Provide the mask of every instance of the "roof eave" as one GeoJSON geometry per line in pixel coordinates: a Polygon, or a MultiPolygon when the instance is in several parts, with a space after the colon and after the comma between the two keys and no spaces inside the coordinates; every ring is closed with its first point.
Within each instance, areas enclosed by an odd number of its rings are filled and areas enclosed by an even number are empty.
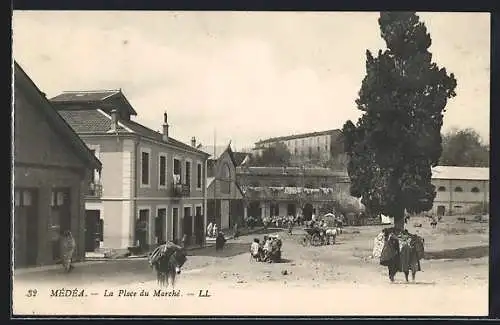
{"type": "Polygon", "coordinates": [[[33,95],[37,96],[41,104],[45,106],[45,111],[48,112],[48,116],[52,118],[56,124],[58,122],[62,129],[68,135],[71,142],[75,145],[77,150],[82,154],[81,156],[91,166],[87,166],[96,169],[102,169],[102,163],[95,157],[87,146],[71,127],[57,112],[45,95],[36,85],[33,81],[16,61],[14,61],[14,75],[15,81],[20,75],[21,79],[19,80],[21,88],[23,82],[27,83],[23,88],[27,91],[34,91],[33,95]]]}

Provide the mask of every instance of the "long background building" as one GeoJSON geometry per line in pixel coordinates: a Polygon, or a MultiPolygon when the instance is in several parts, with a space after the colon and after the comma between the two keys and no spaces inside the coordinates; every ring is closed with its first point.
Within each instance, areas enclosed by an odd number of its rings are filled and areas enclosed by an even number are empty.
{"type": "Polygon", "coordinates": [[[432,183],[435,185],[437,194],[431,212],[437,215],[467,214],[473,211],[481,211],[485,212],[489,203],[489,168],[474,167],[438,166],[432,169],[432,183]]]}
{"type": "Polygon", "coordinates": [[[284,216],[302,214],[306,219],[310,219],[313,213],[317,214],[323,205],[336,200],[343,201],[350,199],[357,203],[356,199],[352,198],[349,193],[349,180],[346,172],[338,172],[323,168],[272,167],[243,167],[236,168],[238,183],[244,195],[245,204],[244,217],[249,216],[259,218],[275,216],[284,216]]]}
{"type": "Polygon", "coordinates": [[[277,137],[257,141],[253,150],[254,155],[261,155],[264,149],[274,146],[279,143],[283,143],[289,149],[291,156],[291,163],[295,165],[309,164],[312,165],[323,165],[330,160],[336,158],[343,153],[343,148],[341,134],[341,130],[335,129],[330,130],[277,137]]]}

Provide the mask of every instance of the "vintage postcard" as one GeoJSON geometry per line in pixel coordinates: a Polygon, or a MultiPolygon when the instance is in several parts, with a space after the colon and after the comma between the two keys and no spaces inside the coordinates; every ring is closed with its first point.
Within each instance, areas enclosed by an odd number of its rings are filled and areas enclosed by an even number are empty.
{"type": "Polygon", "coordinates": [[[12,233],[13,315],[155,315],[167,317],[175,315],[367,315],[418,315],[485,316],[488,312],[489,199],[490,21],[489,13],[385,12],[13,11],[13,126],[12,233]]]}

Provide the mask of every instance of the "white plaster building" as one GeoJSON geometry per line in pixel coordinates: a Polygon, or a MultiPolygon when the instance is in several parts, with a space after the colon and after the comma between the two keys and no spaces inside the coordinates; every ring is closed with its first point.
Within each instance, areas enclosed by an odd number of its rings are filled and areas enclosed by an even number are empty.
{"type": "Polygon", "coordinates": [[[474,206],[482,205],[486,208],[489,203],[489,168],[479,167],[438,166],[432,169],[432,182],[436,187],[436,196],[432,210],[432,213],[439,215],[466,214],[474,206]]]}

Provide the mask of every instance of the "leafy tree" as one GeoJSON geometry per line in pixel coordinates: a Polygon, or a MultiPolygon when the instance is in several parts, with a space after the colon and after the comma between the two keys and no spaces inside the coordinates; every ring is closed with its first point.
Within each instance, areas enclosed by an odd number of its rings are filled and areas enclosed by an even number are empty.
{"type": "Polygon", "coordinates": [[[286,145],[281,142],[279,142],[274,145],[270,147],[264,149],[261,155],[255,156],[252,165],[257,166],[289,166],[290,164],[291,154],[286,145]]]}
{"type": "Polygon", "coordinates": [[[480,167],[489,167],[489,149],[487,145],[483,145],[480,136],[475,130],[471,129],[458,130],[454,129],[447,133],[443,138],[443,150],[440,161],[440,165],[453,166],[480,167]]]}
{"type": "Polygon", "coordinates": [[[455,96],[456,80],[453,74],[448,75],[445,69],[439,69],[437,65],[431,61],[432,56],[428,49],[431,44],[431,38],[424,24],[414,12],[381,12],[378,21],[382,37],[388,46],[385,51],[379,50],[377,58],[367,50],[366,73],[356,102],[358,109],[364,112],[355,126],[350,120],[344,124],[343,131],[345,150],[349,157],[348,170],[351,181],[351,194],[356,197],[362,197],[362,202],[369,211],[376,214],[380,213],[394,217],[395,228],[401,230],[404,226],[405,209],[409,212],[420,212],[429,210],[432,206],[436,193],[435,188],[431,183],[431,167],[437,165],[442,152],[440,132],[447,100],[455,96]]]}

